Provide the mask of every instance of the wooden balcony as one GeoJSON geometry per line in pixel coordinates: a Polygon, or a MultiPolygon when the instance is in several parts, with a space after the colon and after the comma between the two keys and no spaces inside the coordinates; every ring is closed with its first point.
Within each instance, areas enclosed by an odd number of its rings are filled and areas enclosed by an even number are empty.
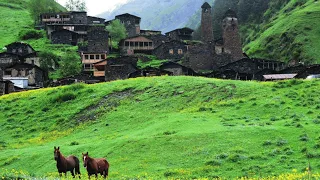
{"type": "Polygon", "coordinates": [[[82,64],[93,64],[98,62],[102,60],[100,59],[98,60],[82,60],[82,64]]]}

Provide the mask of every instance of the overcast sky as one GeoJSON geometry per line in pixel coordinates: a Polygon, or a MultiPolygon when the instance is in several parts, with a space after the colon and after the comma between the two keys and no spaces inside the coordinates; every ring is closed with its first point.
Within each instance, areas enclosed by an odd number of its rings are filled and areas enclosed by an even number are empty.
{"type": "MultiPolygon", "coordinates": [[[[129,0],[85,0],[87,7],[88,16],[89,15],[94,16],[103,12],[107,11],[111,11],[118,5],[120,5],[125,3],[129,0]]],[[[64,6],[65,6],[67,0],[57,0],[57,2],[64,6]]]]}

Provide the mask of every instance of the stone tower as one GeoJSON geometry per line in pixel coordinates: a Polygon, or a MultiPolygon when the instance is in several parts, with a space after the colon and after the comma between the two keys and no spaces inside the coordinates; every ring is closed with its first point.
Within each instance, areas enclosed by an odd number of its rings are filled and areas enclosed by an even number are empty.
{"type": "Polygon", "coordinates": [[[212,17],[211,6],[206,2],[201,6],[202,10],[201,27],[201,38],[203,42],[213,42],[214,40],[213,32],[212,17]]]}
{"type": "Polygon", "coordinates": [[[241,41],[239,33],[238,20],[236,13],[230,9],[225,13],[224,18],[222,24],[223,39],[224,53],[230,54],[232,58],[232,61],[236,61],[242,58],[243,58],[243,54],[241,41]]]}

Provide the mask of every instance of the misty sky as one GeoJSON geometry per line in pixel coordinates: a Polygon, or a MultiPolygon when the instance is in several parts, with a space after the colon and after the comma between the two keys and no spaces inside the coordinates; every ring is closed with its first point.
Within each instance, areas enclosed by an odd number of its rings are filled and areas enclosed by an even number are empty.
{"type": "MultiPolygon", "coordinates": [[[[85,0],[87,7],[88,15],[94,16],[106,11],[111,11],[117,6],[115,5],[120,5],[125,3],[129,0],[85,0]]],[[[57,2],[64,6],[67,0],[57,0],[57,2]]]]}

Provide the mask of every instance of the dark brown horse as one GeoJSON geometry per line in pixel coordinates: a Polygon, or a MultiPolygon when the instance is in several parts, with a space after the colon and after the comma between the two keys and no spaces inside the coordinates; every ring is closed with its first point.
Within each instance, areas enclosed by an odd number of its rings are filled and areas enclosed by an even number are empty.
{"type": "Polygon", "coordinates": [[[97,178],[98,173],[99,173],[104,176],[105,179],[108,175],[109,165],[108,161],[104,158],[93,158],[89,157],[88,152],[86,154],[82,153],[84,164],[84,166],[87,170],[89,178],[90,178],[90,176],[94,174],[96,177],[97,178]]]}
{"type": "Polygon", "coordinates": [[[78,158],[72,155],[66,158],[64,157],[60,151],[60,147],[56,148],[55,146],[54,149],[54,158],[57,162],[57,168],[60,175],[61,176],[64,172],[66,176],[66,174],[69,170],[74,178],[75,177],[75,173],[79,175],[80,178],[80,173],[79,160],[78,158]]]}

